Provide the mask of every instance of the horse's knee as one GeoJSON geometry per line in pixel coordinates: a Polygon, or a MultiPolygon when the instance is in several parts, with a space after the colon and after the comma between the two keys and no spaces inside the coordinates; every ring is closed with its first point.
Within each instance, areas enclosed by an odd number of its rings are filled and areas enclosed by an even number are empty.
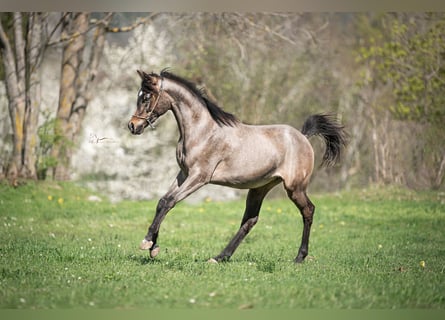
{"type": "Polygon", "coordinates": [[[163,211],[167,211],[173,208],[176,203],[175,202],[173,198],[174,197],[167,196],[163,196],[158,202],[156,211],[158,212],[163,211]]]}
{"type": "Polygon", "coordinates": [[[248,233],[258,221],[258,216],[257,216],[247,219],[241,226],[241,228],[244,229],[245,232],[248,233]]]}
{"type": "Polygon", "coordinates": [[[315,206],[309,201],[307,205],[302,210],[302,212],[303,216],[311,221],[312,221],[314,213],[315,213],[315,206]]]}

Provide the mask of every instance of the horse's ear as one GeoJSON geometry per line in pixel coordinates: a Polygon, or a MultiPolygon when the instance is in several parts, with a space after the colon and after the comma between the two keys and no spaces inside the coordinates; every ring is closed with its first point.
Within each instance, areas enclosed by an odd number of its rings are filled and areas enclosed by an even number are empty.
{"type": "Polygon", "coordinates": [[[141,78],[143,80],[144,80],[144,76],[145,72],[140,70],[137,70],[137,72],[141,78]]]}
{"type": "Polygon", "coordinates": [[[156,84],[157,86],[158,80],[157,75],[152,73],[151,74],[147,74],[147,73],[141,70],[137,70],[137,72],[145,84],[150,90],[157,91],[156,84]]]}

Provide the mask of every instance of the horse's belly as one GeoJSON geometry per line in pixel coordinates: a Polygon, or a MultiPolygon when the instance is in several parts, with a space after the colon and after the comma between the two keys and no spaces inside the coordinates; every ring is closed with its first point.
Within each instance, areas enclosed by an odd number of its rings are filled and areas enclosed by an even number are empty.
{"type": "Polygon", "coordinates": [[[249,189],[261,187],[271,182],[271,181],[279,179],[280,177],[276,175],[276,166],[272,164],[265,165],[264,163],[261,165],[257,165],[249,164],[239,165],[235,167],[231,166],[221,165],[217,167],[212,176],[210,183],[241,189],[249,189]]]}
{"type": "Polygon", "coordinates": [[[213,180],[209,183],[213,184],[230,187],[240,189],[253,189],[261,187],[273,181],[279,179],[275,177],[271,178],[258,180],[257,181],[253,180],[249,181],[236,181],[235,179],[228,181],[230,180],[224,181],[213,181],[213,180]]]}

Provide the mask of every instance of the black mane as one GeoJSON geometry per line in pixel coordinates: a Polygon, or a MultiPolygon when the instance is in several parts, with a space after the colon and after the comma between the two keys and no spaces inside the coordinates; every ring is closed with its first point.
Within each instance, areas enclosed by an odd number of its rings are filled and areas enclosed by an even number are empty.
{"type": "Polygon", "coordinates": [[[198,89],[194,83],[169,72],[164,69],[160,74],[161,76],[174,81],[178,82],[184,86],[198,97],[203,103],[207,108],[209,112],[213,119],[217,122],[219,126],[235,126],[239,121],[234,115],[225,111],[221,108],[214,102],[210,100],[203,90],[198,89]]]}

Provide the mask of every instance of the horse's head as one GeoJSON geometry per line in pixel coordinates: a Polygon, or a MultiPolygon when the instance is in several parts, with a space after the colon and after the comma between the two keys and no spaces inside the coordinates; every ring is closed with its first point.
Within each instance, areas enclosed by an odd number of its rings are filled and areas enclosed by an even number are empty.
{"type": "Polygon", "coordinates": [[[137,71],[142,80],[141,87],[138,92],[137,101],[137,107],[135,112],[128,123],[128,128],[132,134],[142,134],[147,125],[153,128],[153,123],[161,116],[171,108],[171,102],[167,94],[163,90],[163,78],[155,73],[148,74],[142,71],[138,70],[137,71]]]}

